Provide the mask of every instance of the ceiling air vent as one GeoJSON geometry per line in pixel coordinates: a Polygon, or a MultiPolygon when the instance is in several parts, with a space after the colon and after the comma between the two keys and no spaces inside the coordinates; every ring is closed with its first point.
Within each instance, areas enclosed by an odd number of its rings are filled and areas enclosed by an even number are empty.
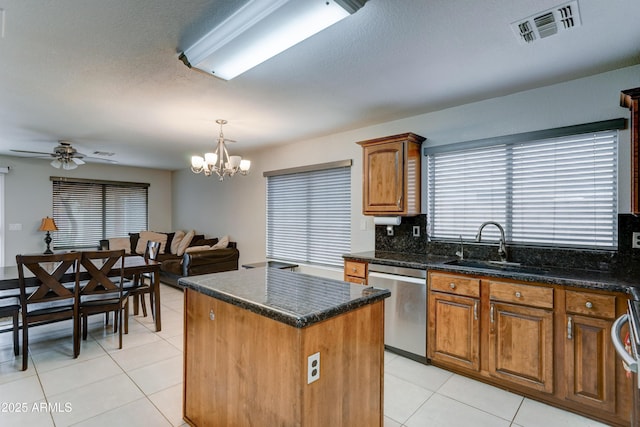
{"type": "Polygon", "coordinates": [[[581,25],[581,22],[579,14],[578,1],[574,0],[546,11],[541,12],[519,21],[512,23],[511,26],[519,40],[524,43],[530,43],[536,40],[548,37],[581,25]]]}

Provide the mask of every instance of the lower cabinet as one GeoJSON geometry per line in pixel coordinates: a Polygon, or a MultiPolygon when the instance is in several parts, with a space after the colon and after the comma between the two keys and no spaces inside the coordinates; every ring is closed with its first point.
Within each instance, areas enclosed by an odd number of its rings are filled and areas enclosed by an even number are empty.
{"type": "Polygon", "coordinates": [[[363,285],[367,285],[368,269],[368,263],[364,262],[345,260],[344,265],[344,281],[363,285]]]}
{"type": "Polygon", "coordinates": [[[431,359],[445,362],[465,368],[477,371],[480,369],[480,352],[478,308],[478,299],[436,292],[430,296],[428,346],[431,359]]]}
{"type": "Polygon", "coordinates": [[[626,311],[626,295],[609,292],[526,282],[508,281],[491,277],[430,271],[428,275],[429,297],[428,328],[428,358],[435,365],[488,382],[523,395],[603,421],[609,425],[629,425],[631,414],[631,398],[632,380],[627,378],[611,342],[610,331],[614,319],[626,311]]]}
{"type": "Polygon", "coordinates": [[[489,362],[489,375],[510,382],[519,384],[537,390],[549,393],[554,392],[553,381],[553,312],[544,309],[500,303],[492,303],[490,307],[489,362]]]}
{"type": "Polygon", "coordinates": [[[610,332],[615,316],[615,296],[607,295],[591,294],[584,292],[566,291],[566,302],[565,370],[567,378],[567,399],[603,411],[614,414],[616,410],[616,355],[610,339],[610,332]]]}

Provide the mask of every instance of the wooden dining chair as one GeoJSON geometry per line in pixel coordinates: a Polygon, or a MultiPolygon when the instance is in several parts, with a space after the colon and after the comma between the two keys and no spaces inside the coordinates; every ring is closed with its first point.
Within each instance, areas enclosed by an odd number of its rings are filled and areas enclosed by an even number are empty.
{"type": "Polygon", "coordinates": [[[20,300],[22,324],[22,351],[23,355],[22,370],[26,370],[28,366],[28,333],[30,326],[53,321],[65,320],[71,318],[73,322],[73,358],[77,357],[80,351],[78,306],[80,253],[74,253],[39,255],[16,255],[20,292],[20,300]],[[30,272],[35,277],[27,277],[26,271],[30,272]]]}
{"type": "MultiPolygon", "coordinates": [[[[154,320],[155,319],[154,300],[154,280],[153,273],[144,273],[135,276],[130,284],[125,284],[125,288],[134,299],[134,314],[138,314],[138,301],[140,301],[144,317],[147,317],[147,312],[145,299],[145,295],[149,294],[150,306],[154,320]],[[147,278],[149,282],[147,283],[147,278]]],[[[145,260],[157,260],[160,249],[160,242],[148,241],[147,244],[144,255],[145,260]]]]}
{"type": "Polygon", "coordinates": [[[110,251],[82,251],[81,264],[90,276],[89,280],[81,283],[79,294],[79,313],[82,320],[82,339],[87,340],[88,324],[88,316],[93,314],[104,313],[108,316],[110,312],[114,311],[114,333],[119,332],[119,348],[122,349],[122,333],[128,333],[128,294],[124,289],[124,250],[114,250],[110,251]]]}
{"type": "Polygon", "coordinates": [[[0,318],[8,317],[12,317],[13,327],[13,343],[14,353],[17,357],[19,354],[19,328],[20,330],[19,321],[20,305],[20,301],[19,297],[13,296],[5,297],[0,295],[0,318]]]}

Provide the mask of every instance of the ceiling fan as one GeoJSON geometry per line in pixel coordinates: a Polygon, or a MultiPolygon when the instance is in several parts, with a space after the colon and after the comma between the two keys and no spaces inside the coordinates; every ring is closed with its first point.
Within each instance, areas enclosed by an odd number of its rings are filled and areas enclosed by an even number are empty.
{"type": "Polygon", "coordinates": [[[53,158],[51,165],[56,168],[61,168],[65,170],[72,170],[85,163],[84,159],[92,161],[114,163],[118,163],[113,160],[94,157],[89,157],[79,152],[71,146],[71,142],[63,140],[58,140],[59,145],[55,147],[53,153],[40,152],[20,150],[9,150],[13,152],[32,154],[37,154],[33,157],[49,158],[53,158]]]}

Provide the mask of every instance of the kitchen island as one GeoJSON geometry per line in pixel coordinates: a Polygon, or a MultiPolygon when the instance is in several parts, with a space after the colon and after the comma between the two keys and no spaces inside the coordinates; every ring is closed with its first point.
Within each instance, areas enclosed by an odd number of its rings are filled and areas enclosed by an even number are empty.
{"type": "Polygon", "coordinates": [[[284,270],[260,268],[182,278],[179,282],[185,289],[185,307],[183,416],[188,423],[195,426],[383,426],[384,299],[391,294],[387,291],[284,270]]]}

